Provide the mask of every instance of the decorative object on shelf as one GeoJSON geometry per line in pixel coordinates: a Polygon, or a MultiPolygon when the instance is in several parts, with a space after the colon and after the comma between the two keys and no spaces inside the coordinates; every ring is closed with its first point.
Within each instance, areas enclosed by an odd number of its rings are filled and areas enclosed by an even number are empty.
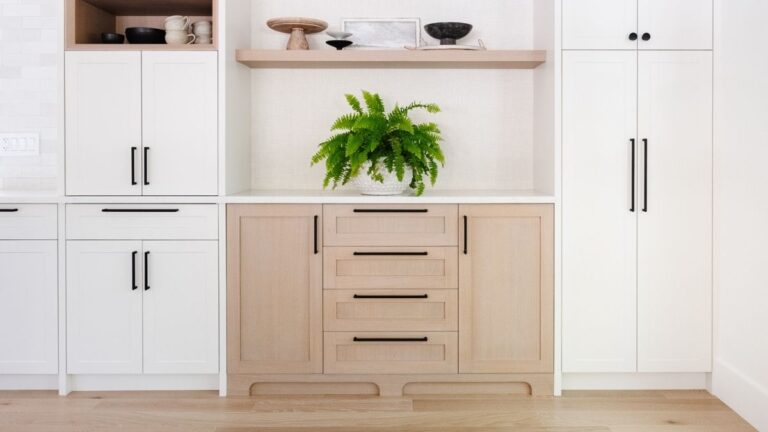
{"type": "Polygon", "coordinates": [[[343,40],[347,39],[353,35],[352,33],[341,31],[326,31],[326,33],[334,39],[337,40],[343,40]]]}
{"type": "Polygon", "coordinates": [[[130,27],[125,29],[125,34],[129,43],[134,44],[165,44],[165,30],[155,28],[143,27],[130,27]]]}
{"type": "Polygon", "coordinates": [[[107,44],[123,44],[125,40],[125,36],[122,34],[105,32],[101,34],[101,39],[102,43],[107,44]]]}
{"type": "Polygon", "coordinates": [[[294,17],[283,17],[281,18],[274,18],[267,21],[267,26],[273,30],[285,33],[290,33],[290,37],[287,46],[286,50],[309,50],[309,44],[305,34],[317,33],[326,30],[329,25],[324,21],[312,18],[294,17]]]}
{"type": "Polygon", "coordinates": [[[188,29],[190,18],[185,16],[176,15],[165,18],[164,22],[166,31],[187,31],[188,29]]]}
{"type": "Polygon", "coordinates": [[[482,51],[487,49],[484,43],[480,38],[477,45],[467,45],[463,44],[449,45],[423,45],[419,47],[405,47],[410,50],[433,51],[438,51],[451,50],[458,51],[462,50],[467,51],[482,51]]]}
{"type": "Polygon", "coordinates": [[[195,44],[212,44],[212,22],[208,21],[198,21],[192,24],[193,32],[196,38],[195,44]]]}
{"type": "Polygon", "coordinates": [[[436,39],[440,40],[440,45],[456,45],[456,41],[468,35],[471,31],[473,27],[471,24],[458,22],[438,22],[425,25],[424,28],[428,35],[436,39]]]}
{"type": "Polygon", "coordinates": [[[343,115],[336,120],[330,129],[336,134],[319,145],[319,149],[312,157],[312,166],[325,160],[326,172],[323,187],[327,187],[332,183],[333,188],[354,181],[363,194],[378,195],[394,195],[402,193],[409,186],[418,197],[425,190],[425,177],[433,186],[437,179],[439,167],[444,165],[444,156],[439,143],[442,139],[440,128],[434,123],[414,124],[409,115],[412,110],[423,109],[430,113],[438,113],[441,109],[435,104],[412,103],[403,107],[397,105],[388,114],[380,95],[363,91],[365,110],[355,95],[347,94],[346,99],[354,112],[343,115]]]}
{"type": "Polygon", "coordinates": [[[407,46],[419,46],[421,42],[420,18],[389,18],[385,19],[375,18],[366,19],[362,18],[355,18],[353,19],[342,19],[342,27],[344,32],[350,32],[354,34],[353,40],[355,46],[367,48],[398,48],[402,49],[407,46]]]}
{"type": "Polygon", "coordinates": [[[184,45],[194,43],[196,40],[196,36],[183,30],[174,30],[172,31],[167,31],[165,36],[165,40],[167,44],[172,45],[184,45]]]}
{"type": "Polygon", "coordinates": [[[337,50],[341,50],[353,44],[353,42],[348,40],[330,40],[325,42],[327,44],[337,49],[337,50]]]}

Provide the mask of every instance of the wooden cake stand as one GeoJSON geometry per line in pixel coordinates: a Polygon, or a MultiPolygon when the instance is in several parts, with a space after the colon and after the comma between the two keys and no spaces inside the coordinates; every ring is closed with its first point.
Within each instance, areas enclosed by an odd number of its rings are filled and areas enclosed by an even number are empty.
{"type": "Polygon", "coordinates": [[[286,50],[309,50],[309,45],[305,35],[320,32],[328,28],[327,22],[317,19],[298,17],[282,17],[268,20],[267,25],[270,29],[285,33],[290,33],[290,37],[287,46],[286,50]]]}

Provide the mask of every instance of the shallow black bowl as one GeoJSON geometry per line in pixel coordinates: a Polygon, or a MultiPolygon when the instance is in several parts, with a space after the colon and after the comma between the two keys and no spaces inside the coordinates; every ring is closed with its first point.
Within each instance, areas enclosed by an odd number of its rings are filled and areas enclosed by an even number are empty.
{"type": "Polygon", "coordinates": [[[165,30],[145,27],[132,27],[126,28],[125,32],[129,43],[134,44],[165,44],[165,30]]]}
{"type": "Polygon", "coordinates": [[[107,44],[123,44],[125,40],[125,36],[121,34],[115,33],[101,33],[101,39],[102,43],[107,44]]]}
{"type": "Polygon", "coordinates": [[[337,50],[341,50],[353,44],[353,42],[348,40],[330,40],[325,42],[327,43],[327,44],[337,49],[337,50]]]}
{"type": "Polygon", "coordinates": [[[432,37],[440,40],[441,45],[455,45],[457,40],[463,38],[472,30],[473,26],[470,24],[458,22],[439,22],[425,25],[426,32],[432,37]]]}

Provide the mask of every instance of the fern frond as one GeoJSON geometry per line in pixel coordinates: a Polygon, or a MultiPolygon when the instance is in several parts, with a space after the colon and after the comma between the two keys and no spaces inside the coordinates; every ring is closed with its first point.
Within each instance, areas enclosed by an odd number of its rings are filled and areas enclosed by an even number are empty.
{"type": "Polygon", "coordinates": [[[368,92],[364,90],[362,93],[369,113],[380,114],[385,114],[385,108],[383,102],[381,98],[378,94],[368,92]]]}
{"type": "Polygon", "coordinates": [[[350,94],[346,94],[345,97],[348,103],[353,110],[359,114],[363,114],[363,112],[360,101],[354,95],[350,94]]]}
{"type": "Polygon", "coordinates": [[[342,130],[351,131],[353,130],[358,119],[362,115],[356,113],[349,114],[343,115],[336,120],[331,127],[331,131],[342,130]]]}

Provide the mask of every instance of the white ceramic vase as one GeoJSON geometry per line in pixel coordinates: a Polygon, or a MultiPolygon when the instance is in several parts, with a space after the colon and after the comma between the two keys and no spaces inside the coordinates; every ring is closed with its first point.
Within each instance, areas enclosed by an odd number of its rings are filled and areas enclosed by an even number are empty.
{"type": "Polygon", "coordinates": [[[371,166],[371,162],[366,162],[361,168],[360,172],[356,177],[352,179],[352,184],[364,195],[382,196],[393,195],[400,195],[408,189],[412,179],[413,173],[410,167],[405,167],[405,174],[402,181],[398,181],[396,172],[388,172],[386,168],[383,164],[379,163],[379,170],[382,174],[384,178],[383,184],[374,180],[366,173],[371,166]]]}

